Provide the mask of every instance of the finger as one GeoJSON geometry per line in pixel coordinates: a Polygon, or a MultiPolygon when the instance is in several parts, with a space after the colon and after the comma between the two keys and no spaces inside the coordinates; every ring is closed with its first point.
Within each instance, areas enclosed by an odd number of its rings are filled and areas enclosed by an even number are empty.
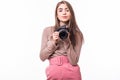
{"type": "Polygon", "coordinates": [[[59,32],[53,32],[57,35],[59,35],[59,32]]]}

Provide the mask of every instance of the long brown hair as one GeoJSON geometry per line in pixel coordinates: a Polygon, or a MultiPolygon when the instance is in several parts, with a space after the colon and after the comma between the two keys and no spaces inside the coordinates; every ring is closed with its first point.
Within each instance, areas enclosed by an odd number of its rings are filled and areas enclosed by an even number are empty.
{"type": "Polygon", "coordinates": [[[83,42],[83,35],[81,31],[78,27],[77,23],[76,22],[75,15],[72,7],[70,3],[64,0],[63,0],[59,2],[58,2],[56,6],[55,13],[55,24],[54,29],[55,29],[59,28],[60,24],[59,25],[60,22],[58,18],[57,17],[57,8],[62,4],[66,4],[70,11],[71,15],[71,17],[68,23],[69,28],[70,32],[70,37],[71,43],[73,46],[74,47],[77,43],[76,44],[77,40],[76,31],[80,33],[81,42],[83,42]]]}

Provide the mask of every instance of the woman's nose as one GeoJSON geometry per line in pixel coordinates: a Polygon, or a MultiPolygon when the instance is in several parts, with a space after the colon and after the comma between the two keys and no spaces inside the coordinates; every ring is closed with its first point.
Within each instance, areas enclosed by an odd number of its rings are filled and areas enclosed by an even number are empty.
{"type": "Polygon", "coordinates": [[[63,15],[66,15],[66,11],[64,9],[63,11],[63,15]]]}

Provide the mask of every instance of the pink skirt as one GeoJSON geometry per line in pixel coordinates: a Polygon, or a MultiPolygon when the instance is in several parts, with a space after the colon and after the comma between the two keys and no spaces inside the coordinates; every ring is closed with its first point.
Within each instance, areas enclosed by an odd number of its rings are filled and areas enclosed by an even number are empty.
{"type": "Polygon", "coordinates": [[[49,62],[50,64],[46,69],[47,80],[83,80],[81,78],[81,74],[80,69],[78,65],[76,66],[72,66],[69,62],[67,56],[59,56],[49,59],[49,62]]]}

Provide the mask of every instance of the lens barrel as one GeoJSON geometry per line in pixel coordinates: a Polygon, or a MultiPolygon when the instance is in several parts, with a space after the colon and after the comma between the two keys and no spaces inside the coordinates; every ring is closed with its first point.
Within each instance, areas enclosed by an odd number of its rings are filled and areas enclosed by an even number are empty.
{"type": "Polygon", "coordinates": [[[68,27],[67,29],[65,24],[64,26],[60,26],[56,31],[60,32],[59,33],[59,37],[63,40],[67,38],[68,36],[68,31],[69,33],[68,27]]]}

